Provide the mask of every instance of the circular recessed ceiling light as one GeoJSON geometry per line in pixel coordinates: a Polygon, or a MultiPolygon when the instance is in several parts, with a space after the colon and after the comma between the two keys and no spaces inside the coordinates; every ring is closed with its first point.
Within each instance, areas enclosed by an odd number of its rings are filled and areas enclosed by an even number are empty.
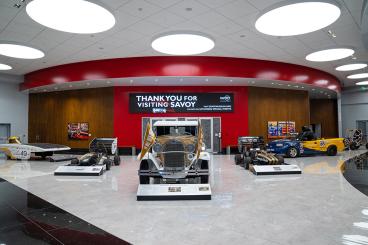
{"type": "Polygon", "coordinates": [[[153,41],[151,45],[153,49],[159,52],[167,54],[176,55],[193,55],[203,53],[208,51],[212,49],[215,45],[214,41],[210,38],[202,34],[188,33],[169,33],[162,35],[157,38],[153,41]]]}
{"type": "Polygon", "coordinates": [[[360,81],[362,82],[357,82],[356,85],[368,85],[368,81],[360,81]]]}
{"type": "Polygon", "coordinates": [[[352,55],[353,53],[354,55],[354,50],[353,50],[349,48],[335,48],[333,49],[328,49],[315,52],[312,53],[306,56],[306,59],[309,61],[322,62],[326,61],[330,61],[342,59],[352,55]]]}
{"type": "Polygon", "coordinates": [[[361,63],[357,63],[355,64],[349,64],[340,66],[335,68],[336,70],[341,71],[348,71],[361,69],[367,67],[367,64],[361,63]]]}
{"type": "Polygon", "coordinates": [[[44,57],[44,53],[41,51],[37,49],[17,44],[5,43],[0,43],[0,55],[2,55],[15,58],[30,59],[35,59],[44,57]]]}
{"type": "Polygon", "coordinates": [[[0,70],[8,70],[12,69],[12,67],[8,65],[4,64],[1,64],[0,62],[0,70]]]}
{"type": "Polygon", "coordinates": [[[355,79],[368,78],[368,73],[361,73],[359,74],[355,74],[347,76],[348,79],[355,79]]]}
{"type": "Polygon", "coordinates": [[[276,36],[290,36],[308,33],[321,29],[331,24],[337,20],[341,13],[340,8],[331,1],[309,1],[307,0],[299,3],[288,3],[291,1],[285,1],[283,6],[277,7],[271,6],[272,9],[260,16],[256,21],[255,26],[257,30],[265,34],[276,36]]]}
{"type": "Polygon", "coordinates": [[[115,25],[115,18],[111,12],[106,9],[106,8],[92,2],[83,0],[34,0],[27,4],[26,9],[27,14],[35,21],[47,27],[57,30],[66,32],[86,34],[103,32],[111,28],[115,25]]]}

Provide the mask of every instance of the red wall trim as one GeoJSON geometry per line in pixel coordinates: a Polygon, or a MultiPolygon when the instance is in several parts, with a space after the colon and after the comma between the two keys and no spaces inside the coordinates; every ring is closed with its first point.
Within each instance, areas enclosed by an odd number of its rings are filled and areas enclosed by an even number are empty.
{"type": "Polygon", "coordinates": [[[134,146],[141,149],[141,143],[142,125],[141,118],[144,117],[221,117],[222,147],[226,147],[228,145],[237,145],[237,137],[243,135],[248,135],[248,87],[214,87],[210,86],[206,87],[193,87],[189,86],[181,87],[122,87],[114,87],[114,131],[115,137],[118,137],[118,145],[121,147],[134,146]],[[156,93],[183,92],[202,92],[206,93],[215,92],[230,92],[234,94],[234,112],[228,113],[189,113],[145,114],[133,114],[129,113],[129,94],[138,92],[156,93]]]}
{"type": "Polygon", "coordinates": [[[314,85],[326,88],[331,85],[336,85],[336,91],[340,91],[341,87],[337,78],[328,73],[315,69],[303,66],[279,62],[262,60],[222,57],[196,56],[157,56],[153,57],[146,57],[126,58],[99,60],[62,65],[48,68],[32,72],[25,75],[25,80],[20,86],[20,91],[47,85],[88,80],[93,80],[114,78],[137,77],[162,76],[213,76],[250,78],[270,80],[281,80],[314,85]],[[325,80],[324,84],[318,84],[318,80],[325,80]]]}

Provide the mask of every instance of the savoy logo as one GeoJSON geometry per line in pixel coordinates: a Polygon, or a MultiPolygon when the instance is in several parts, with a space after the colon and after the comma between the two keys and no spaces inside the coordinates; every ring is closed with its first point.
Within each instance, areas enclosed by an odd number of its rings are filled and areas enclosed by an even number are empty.
{"type": "Polygon", "coordinates": [[[220,96],[220,102],[231,102],[231,97],[228,95],[223,95],[225,96],[220,96]]]}

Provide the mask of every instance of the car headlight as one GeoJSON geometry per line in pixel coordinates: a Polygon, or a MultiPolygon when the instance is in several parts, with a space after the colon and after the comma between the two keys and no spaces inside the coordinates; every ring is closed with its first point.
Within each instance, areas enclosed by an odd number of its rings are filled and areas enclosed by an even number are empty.
{"type": "Polygon", "coordinates": [[[191,153],[195,151],[196,148],[194,144],[188,144],[188,146],[187,144],[185,148],[187,152],[191,152],[191,153]]]}
{"type": "Polygon", "coordinates": [[[158,143],[155,143],[152,148],[154,152],[158,153],[162,152],[162,145],[158,143]]]}

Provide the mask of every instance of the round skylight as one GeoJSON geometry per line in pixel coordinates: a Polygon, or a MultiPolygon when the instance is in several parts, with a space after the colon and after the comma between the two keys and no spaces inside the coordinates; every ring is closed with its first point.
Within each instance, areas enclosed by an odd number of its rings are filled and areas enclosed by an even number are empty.
{"type": "Polygon", "coordinates": [[[112,28],[115,24],[115,18],[112,13],[105,8],[92,2],[83,0],[34,0],[27,4],[26,9],[27,14],[35,21],[45,26],[56,30],[73,33],[89,34],[102,32],[112,28]]]}
{"type": "Polygon", "coordinates": [[[337,67],[336,66],[336,70],[341,71],[349,71],[361,69],[367,67],[367,64],[361,63],[358,63],[354,64],[350,64],[344,65],[337,67]]]}
{"type": "Polygon", "coordinates": [[[273,10],[268,11],[258,18],[255,24],[257,30],[265,34],[275,36],[290,36],[303,34],[313,32],[328,26],[337,20],[341,13],[341,9],[330,1],[306,1],[287,4],[291,1],[288,1],[282,6],[271,9],[273,10]]]}
{"type": "Polygon", "coordinates": [[[348,79],[355,79],[368,78],[368,73],[361,73],[359,74],[355,74],[347,76],[348,79]]]}
{"type": "Polygon", "coordinates": [[[354,50],[347,48],[336,48],[332,49],[328,49],[315,52],[312,53],[306,56],[306,59],[309,61],[322,62],[326,61],[330,61],[342,59],[352,55],[353,53],[354,55],[354,50]]]}
{"type": "Polygon", "coordinates": [[[357,82],[356,85],[368,85],[368,81],[360,81],[362,82],[357,82]]]}
{"type": "Polygon", "coordinates": [[[176,55],[193,55],[203,53],[208,51],[214,48],[215,44],[213,40],[206,36],[201,34],[181,33],[174,34],[166,34],[159,37],[154,40],[151,45],[153,49],[159,52],[167,54],[176,55]]]}
{"type": "Polygon", "coordinates": [[[8,65],[4,64],[1,64],[0,62],[0,70],[8,70],[12,69],[12,67],[8,65]]]}
{"type": "Polygon", "coordinates": [[[44,57],[44,53],[41,51],[37,49],[17,44],[5,43],[0,43],[0,55],[2,55],[15,58],[30,59],[35,59],[44,57]]]}

